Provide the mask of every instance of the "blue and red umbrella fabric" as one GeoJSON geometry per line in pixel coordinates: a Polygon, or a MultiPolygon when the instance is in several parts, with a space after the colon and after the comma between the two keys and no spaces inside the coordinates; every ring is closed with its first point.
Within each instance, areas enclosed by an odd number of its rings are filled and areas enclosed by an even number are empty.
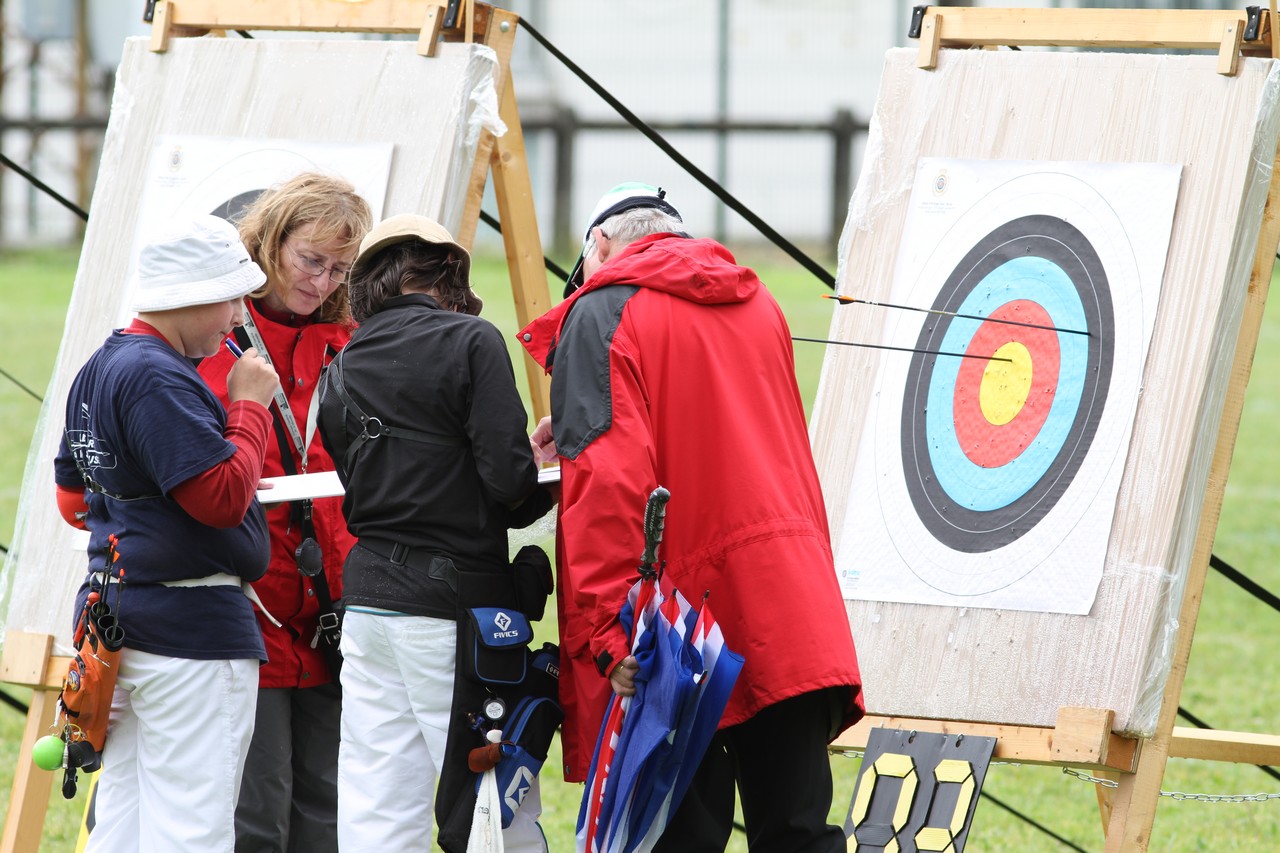
{"type": "Polygon", "coordinates": [[[632,638],[632,654],[639,664],[634,697],[612,696],[588,775],[577,827],[578,853],[619,853],[651,849],[683,796],[713,736],[743,664],[743,658],[725,647],[723,635],[705,599],[697,609],[675,588],[663,594],[657,555],[668,491],[660,486],[650,497],[645,519],[646,543],[639,581],[631,588],[620,619],[632,638]]]}

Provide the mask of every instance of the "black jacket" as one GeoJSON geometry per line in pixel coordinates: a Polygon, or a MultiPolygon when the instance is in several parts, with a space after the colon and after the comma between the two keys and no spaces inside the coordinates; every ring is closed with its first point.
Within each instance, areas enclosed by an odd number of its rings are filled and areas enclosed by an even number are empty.
{"type": "MultiPolygon", "coordinates": [[[[431,296],[411,294],[392,298],[357,330],[326,374],[320,396],[319,431],[346,491],[343,509],[350,530],[360,541],[344,572],[344,602],[454,619],[456,599],[432,567],[431,556],[447,557],[461,571],[508,571],[507,528],[527,526],[548,511],[553,503],[547,489],[537,486],[537,472],[527,433],[528,418],[516,388],[512,366],[501,333],[485,319],[442,309],[431,296]],[[348,451],[365,431],[357,414],[335,391],[335,371],[358,410],[379,420],[385,434],[359,443],[349,458],[348,451]],[[385,427],[417,433],[417,438],[386,434],[385,427]]],[[[371,424],[367,432],[378,432],[379,424],[371,424]]]]}

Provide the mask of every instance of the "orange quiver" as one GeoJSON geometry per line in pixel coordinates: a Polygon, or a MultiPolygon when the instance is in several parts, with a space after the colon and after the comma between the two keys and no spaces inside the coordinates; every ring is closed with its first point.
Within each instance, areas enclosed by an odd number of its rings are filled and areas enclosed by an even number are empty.
{"type": "Polygon", "coordinates": [[[77,770],[92,772],[100,768],[124,636],[119,617],[124,581],[123,567],[112,575],[119,556],[116,536],[109,536],[108,558],[99,583],[95,584],[98,575],[91,576],[91,588],[79,617],[73,639],[75,654],[68,668],[57,705],[56,736],[65,744],[62,765],[65,771],[62,792],[69,799],[75,796],[77,770]],[[108,603],[108,592],[114,600],[113,605],[108,603]]]}

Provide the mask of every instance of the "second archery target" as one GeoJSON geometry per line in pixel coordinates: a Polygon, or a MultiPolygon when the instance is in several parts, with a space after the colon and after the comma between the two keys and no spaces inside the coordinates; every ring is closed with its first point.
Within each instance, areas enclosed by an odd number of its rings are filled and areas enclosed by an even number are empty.
{"type": "Polygon", "coordinates": [[[914,351],[881,356],[877,400],[859,450],[838,568],[848,597],[1086,613],[1096,591],[1155,315],[1171,220],[1143,216],[1141,207],[1122,201],[1137,184],[1173,204],[1178,171],[1161,166],[967,161],[922,159],[919,165],[890,302],[917,310],[852,307],[839,309],[886,311],[884,344],[914,351]]]}

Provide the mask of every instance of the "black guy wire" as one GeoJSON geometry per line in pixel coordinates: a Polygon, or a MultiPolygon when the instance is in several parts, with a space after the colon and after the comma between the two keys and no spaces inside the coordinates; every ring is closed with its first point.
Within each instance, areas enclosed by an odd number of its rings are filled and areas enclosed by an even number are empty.
{"type": "MultiPolygon", "coordinates": [[[[1194,726],[1198,728],[1211,731],[1215,728],[1196,716],[1179,705],[1177,711],[1178,715],[1184,718],[1194,726]]],[[[1273,779],[1280,780],[1280,772],[1271,766],[1254,764],[1254,766],[1265,773],[1273,779]]]]}
{"type": "Polygon", "coordinates": [[[1058,834],[1028,816],[1021,813],[996,797],[983,790],[979,795],[986,799],[1054,839],[1077,853],[1091,853],[1086,849],[1081,847],[1073,842],[1058,834]]]}
{"type": "Polygon", "coordinates": [[[0,152],[0,162],[16,172],[32,184],[84,220],[88,220],[88,213],[78,206],[41,181],[35,176],[20,166],[4,154],[0,152]]]}
{"type": "Polygon", "coordinates": [[[676,149],[552,44],[522,16],[518,23],[523,27],[556,58],[619,113],[625,119],[671,157],[677,163],[728,206],[754,226],[765,236],[829,287],[835,289],[835,279],[833,275],[765,222],[676,149]]]}
{"type": "Polygon", "coordinates": [[[1280,612],[1280,597],[1255,582],[1214,554],[1210,555],[1210,565],[1225,577],[1274,609],[1280,612]]]}
{"type": "MultiPolygon", "coordinates": [[[[544,254],[543,259],[545,268],[563,281],[568,279],[569,273],[544,254]]],[[[500,234],[502,233],[502,229],[500,221],[483,210],[480,210],[480,219],[500,234]]]]}
{"type": "Polygon", "coordinates": [[[43,398],[38,394],[15,377],[7,371],[0,367],[0,374],[7,378],[21,389],[38,401],[43,402],[43,398]]]}
{"type": "Polygon", "coordinates": [[[29,707],[25,704],[5,691],[0,690],[0,702],[16,710],[25,715],[29,712],[29,707]]]}

